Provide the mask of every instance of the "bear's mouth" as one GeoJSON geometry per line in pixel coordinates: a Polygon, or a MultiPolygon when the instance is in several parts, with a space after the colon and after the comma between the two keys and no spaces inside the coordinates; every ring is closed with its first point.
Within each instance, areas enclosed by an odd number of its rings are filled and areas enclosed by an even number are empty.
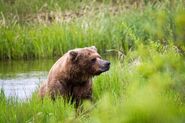
{"type": "Polygon", "coordinates": [[[103,68],[102,67],[101,72],[105,72],[109,70],[110,68],[110,66],[107,66],[103,68]]]}

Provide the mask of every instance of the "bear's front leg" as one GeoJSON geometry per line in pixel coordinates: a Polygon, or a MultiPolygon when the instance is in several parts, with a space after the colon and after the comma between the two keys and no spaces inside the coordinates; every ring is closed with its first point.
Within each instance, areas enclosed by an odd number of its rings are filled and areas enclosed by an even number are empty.
{"type": "Polygon", "coordinates": [[[81,104],[84,99],[86,99],[92,101],[92,82],[91,81],[87,81],[87,82],[82,83],[84,84],[77,85],[73,87],[73,94],[72,92],[73,97],[76,102],[75,102],[77,107],[81,104]]]}

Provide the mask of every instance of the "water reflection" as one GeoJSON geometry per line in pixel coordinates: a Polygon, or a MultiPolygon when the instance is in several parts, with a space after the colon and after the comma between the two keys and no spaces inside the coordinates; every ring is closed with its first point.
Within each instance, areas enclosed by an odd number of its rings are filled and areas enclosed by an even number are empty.
{"type": "Polygon", "coordinates": [[[20,99],[25,99],[29,98],[32,94],[37,88],[40,82],[46,79],[48,71],[52,65],[54,61],[55,60],[38,60],[34,61],[17,61],[9,62],[1,61],[0,64],[0,88],[4,90],[6,97],[17,97],[20,99]]]}

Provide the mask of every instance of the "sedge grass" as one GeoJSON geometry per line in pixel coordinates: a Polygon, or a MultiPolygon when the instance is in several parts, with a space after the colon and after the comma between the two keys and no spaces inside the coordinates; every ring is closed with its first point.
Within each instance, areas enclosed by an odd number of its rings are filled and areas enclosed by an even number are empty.
{"type": "MultiPolygon", "coordinates": [[[[24,12],[33,13],[37,13],[39,8],[43,5],[42,0],[38,5],[38,9],[34,4],[35,0],[28,4],[29,7],[25,9],[22,5],[26,5],[26,0],[24,4],[21,0],[17,0],[12,9],[1,0],[0,9],[1,13],[0,30],[0,59],[19,59],[48,58],[61,56],[64,52],[74,48],[95,45],[102,55],[108,51],[119,51],[123,54],[116,60],[112,60],[110,71],[94,78],[93,89],[94,103],[86,102],[83,103],[84,110],[77,117],[73,105],[68,104],[64,104],[63,100],[59,99],[54,103],[49,99],[46,98],[43,103],[35,93],[32,98],[26,101],[22,101],[12,98],[7,99],[4,95],[2,90],[0,97],[0,122],[4,123],[25,122],[47,122],[51,123],[60,122],[96,122],[100,123],[111,122],[120,123],[118,122],[133,123],[183,123],[185,120],[185,102],[184,98],[185,93],[184,89],[185,83],[184,40],[185,11],[184,6],[184,1],[180,0],[174,1],[159,1],[146,3],[144,6],[129,8],[118,13],[113,13],[109,11],[109,7],[113,4],[106,4],[101,11],[92,10],[90,14],[79,17],[68,22],[63,21],[59,22],[43,23],[39,23],[35,22],[27,23],[16,18],[17,16],[21,18],[24,12]],[[13,18],[7,16],[8,12],[18,15],[13,18]]],[[[53,4],[49,4],[50,10],[56,11],[66,9],[69,2],[65,1],[67,3],[62,6],[57,5],[57,9],[54,9],[53,4]]],[[[78,5],[74,4],[78,9],[78,5]]]]}
{"type": "Polygon", "coordinates": [[[118,9],[119,13],[116,13],[109,11],[110,6],[109,4],[100,10],[93,9],[89,14],[79,17],[68,22],[64,21],[56,22],[54,21],[49,24],[45,23],[34,23],[22,24],[16,21],[11,23],[6,23],[6,17],[4,20],[6,24],[1,24],[0,29],[0,59],[22,59],[45,58],[49,58],[57,56],[61,56],[62,54],[70,49],[87,46],[94,45],[99,49],[99,52],[103,54],[108,49],[114,49],[123,51],[125,55],[130,50],[136,48],[138,43],[147,43],[151,41],[159,42],[164,45],[172,43],[177,46],[182,53],[184,53],[184,28],[185,21],[184,17],[185,13],[183,3],[183,1],[178,0],[180,1],[173,3],[177,6],[171,6],[170,7],[171,3],[167,1],[154,4],[147,4],[141,8],[132,8],[125,10],[118,9]]]}
{"type": "Polygon", "coordinates": [[[60,122],[98,122],[102,123],[107,122],[113,122],[118,123],[122,122],[129,123],[138,123],[142,122],[147,123],[184,123],[185,108],[184,95],[185,67],[184,58],[178,52],[177,48],[169,45],[165,47],[156,43],[152,42],[148,45],[139,45],[137,50],[129,51],[125,58],[121,63],[120,60],[111,60],[112,62],[110,71],[94,78],[93,89],[94,102],[92,103],[84,101],[82,113],[77,116],[73,105],[65,104],[62,98],[53,103],[48,97],[42,102],[35,93],[32,98],[26,101],[22,101],[13,99],[6,99],[2,91],[0,98],[1,98],[0,105],[1,108],[0,113],[0,118],[1,122],[47,122],[51,123],[60,122]]]}

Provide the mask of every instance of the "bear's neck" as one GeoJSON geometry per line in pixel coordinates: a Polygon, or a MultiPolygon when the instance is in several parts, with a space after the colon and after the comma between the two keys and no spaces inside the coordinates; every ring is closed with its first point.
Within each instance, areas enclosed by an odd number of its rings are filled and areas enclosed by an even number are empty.
{"type": "Polygon", "coordinates": [[[69,82],[67,83],[71,83],[78,84],[87,82],[92,79],[92,76],[89,75],[81,70],[77,68],[72,67],[69,71],[68,71],[70,76],[68,77],[70,78],[65,78],[68,80],[65,80],[69,82]]]}

